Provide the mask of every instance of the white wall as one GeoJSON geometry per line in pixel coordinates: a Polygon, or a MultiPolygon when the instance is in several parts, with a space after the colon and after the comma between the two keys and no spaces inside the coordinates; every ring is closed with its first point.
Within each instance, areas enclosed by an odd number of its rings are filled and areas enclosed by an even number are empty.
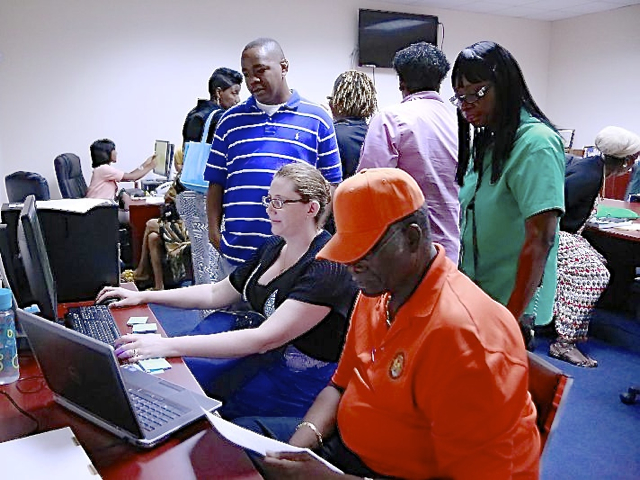
{"type": "MultiPolygon", "coordinates": [[[[338,73],[354,67],[358,7],[437,14],[445,28],[443,49],[452,63],[460,49],[478,40],[491,39],[504,44],[520,62],[536,99],[544,109],[549,93],[548,71],[552,23],[428,8],[406,7],[388,3],[362,0],[240,0],[234,4],[211,0],[110,0],[25,0],[0,2],[0,177],[17,170],[38,171],[48,179],[53,198],[60,198],[53,168],[53,158],[61,152],[75,152],[81,156],[85,177],[89,180],[91,171],[88,147],[93,140],[107,136],[117,143],[120,167],[129,171],[151,154],[155,139],[168,139],[179,145],[182,121],[198,97],[206,96],[206,83],[212,70],[220,65],[239,69],[240,52],[245,44],[260,36],[275,37],[282,45],[291,65],[288,85],[299,90],[303,96],[319,102],[324,101],[338,73]]],[[[375,76],[381,107],[400,100],[395,74],[389,69],[376,69],[375,76]]],[[[442,95],[450,97],[451,89],[447,78],[442,95]]],[[[5,202],[4,182],[0,182],[0,200],[5,202]]]]}
{"type": "Polygon", "coordinates": [[[549,67],[548,103],[547,112],[560,127],[577,129],[574,144],[577,148],[592,144],[599,130],[608,125],[616,125],[640,133],[640,4],[607,12],[582,16],[577,18],[553,22],[551,30],[551,51],[549,67]]]}

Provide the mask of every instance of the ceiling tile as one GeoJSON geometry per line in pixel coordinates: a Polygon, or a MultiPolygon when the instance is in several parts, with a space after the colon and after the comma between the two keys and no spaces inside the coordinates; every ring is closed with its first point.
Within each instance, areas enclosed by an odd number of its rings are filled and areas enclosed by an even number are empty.
{"type": "Polygon", "coordinates": [[[606,3],[601,1],[594,1],[596,2],[591,2],[573,6],[566,8],[560,9],[562,10],[574,14],[574,16],[611,10],[611,4],[606,3]]]}
{"type": "MultiPolygon", "coordinates": [[[[417,5],[423,8],[434,7],[455,10],[534,19],[538,20],[551,21],[579,16],[585,14],[617,9],[624,6],[640,4],[640,0],[493,0],[487,1],[479,0],[387,0],[387,2],[399,5],[417,5]]],[[[364,3],[378,4],[375,0],[364,0],[364,3]]]]}

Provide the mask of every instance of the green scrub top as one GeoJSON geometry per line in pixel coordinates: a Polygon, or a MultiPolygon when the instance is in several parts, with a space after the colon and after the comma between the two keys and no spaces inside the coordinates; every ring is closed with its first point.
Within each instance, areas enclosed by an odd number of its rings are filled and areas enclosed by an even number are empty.
{"type": "MultiPolygon", "coordinates": [[[[505,164],[500,178],[495,184],[491,184],[491,147],[486,153],[483,160],[481,185],[475,192],[479,174],[470,166],[459,194],[461,209],[461,270],[493,298],[504,305],[508,302],[515,284],[519,256],[525,239],[525,219],[552,209],[564,214],[564,182],[565,160],[562,139],[555,131],[523,109],[512,152],[505,164]],[[473,231],[475,226],[478,257],[474,263],[473,231]],[[475,196],[474,208],[468,208],[475,196]]],[[[536,315],[536,325],[545,325],[551,321],[557,281],[556,277],[558,238],[556,226],[556,237],[545,267],[542,283],[525,312],[536,315]]]]}

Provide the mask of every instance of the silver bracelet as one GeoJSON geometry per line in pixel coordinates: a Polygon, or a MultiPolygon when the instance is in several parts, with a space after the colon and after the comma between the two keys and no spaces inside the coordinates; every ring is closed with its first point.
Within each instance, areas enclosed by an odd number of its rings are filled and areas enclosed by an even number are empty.
{"type": "Polygon", "coordinates": [[[312,423],[307,421],[303,421],[296,427],[295,431],[297,431],[300,427],[305,426],[311,429],[315,435],[318,441],[319,447],[322,448],[323,446],[323,439],[322,435],[316,426],[312,423]]]}

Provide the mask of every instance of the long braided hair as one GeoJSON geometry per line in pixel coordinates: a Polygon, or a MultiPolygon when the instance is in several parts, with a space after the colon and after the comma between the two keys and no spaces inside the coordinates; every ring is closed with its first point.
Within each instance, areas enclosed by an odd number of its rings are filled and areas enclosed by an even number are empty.
{"type": "Polygon", "coordinates": [[[342,73],[336,78],[333,88],[333,93],[329,100],[329,105],[335,117],[345,117],[369,119],[377,110],[377,102],[375,85],[368,75],[362,72],[355,70],[349,70],[342,73]]]}

